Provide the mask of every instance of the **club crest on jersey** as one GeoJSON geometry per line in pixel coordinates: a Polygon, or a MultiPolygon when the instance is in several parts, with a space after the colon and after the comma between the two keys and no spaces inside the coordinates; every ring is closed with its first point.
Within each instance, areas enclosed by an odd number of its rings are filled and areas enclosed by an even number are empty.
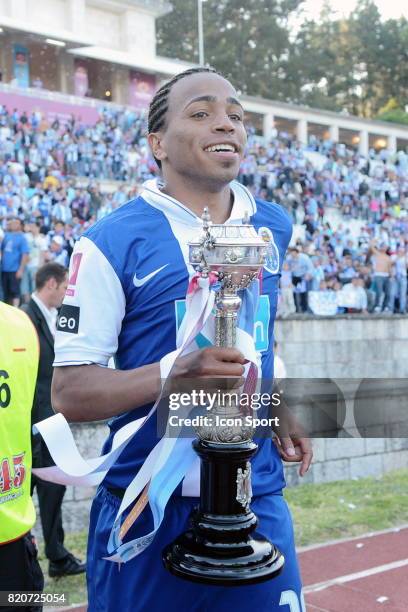
{"type": "Polygon", "coordinates": [[[279,271],[279,266],[280,262],[279,251],[275,243],[272,232],[269,228],[265,227],[259,227],[258,234],[262,239],[268,246],[265,261],[264,268],[268,271],[273,274],[277,274],[279,271]]]}

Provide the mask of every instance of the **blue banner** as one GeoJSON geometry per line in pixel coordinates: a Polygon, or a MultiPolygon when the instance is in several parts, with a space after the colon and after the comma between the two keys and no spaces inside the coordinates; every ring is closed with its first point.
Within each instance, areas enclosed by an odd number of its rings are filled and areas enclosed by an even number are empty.
{"type": "Polygon", "coordinates": [[[26,47],[16,44],[13,47],[13,76],[16,83],[19,87],[26,88],[30,86],[29,54],[29,51],[26,47]]]}

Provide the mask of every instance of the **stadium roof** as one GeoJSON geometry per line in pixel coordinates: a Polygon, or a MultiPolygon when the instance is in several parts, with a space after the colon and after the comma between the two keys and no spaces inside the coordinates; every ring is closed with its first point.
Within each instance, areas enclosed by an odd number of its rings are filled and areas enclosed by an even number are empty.
{"type": "Polygon", "coordinates": [[[73,48],[67,51],[71,54],[81,57],[94,59],[118,64],[132,68],[136,70],[140,70],[167,75],[174,75],[195,65],[193,64],[173,59],[157,56],[153,58],[138,58],[137,54],[98,46],[88,46],[90,47],[73,48]]]}
{"type": "Polygon", "coordinates": [[[87,0],[87,4],[100,7],[104,5],[111,8],[120,5],[123,7],[139,8],[144,9],[158,17],[166,14],[172,10],[172,5],[166,0],[87,0]]]}
{"type": "Polygon", "coordinates": [[[68,47],[78,45],[92,45],[92,40],[85,35],[77,34],[70,30],[60,29],[55,27],[49,28],[20,20],[0,15],[0,26],[10,31],[21,32],[25,32],[32,35],[33,34],[45,38],[47,37],[60,40],[66,43],[68,47]]]}

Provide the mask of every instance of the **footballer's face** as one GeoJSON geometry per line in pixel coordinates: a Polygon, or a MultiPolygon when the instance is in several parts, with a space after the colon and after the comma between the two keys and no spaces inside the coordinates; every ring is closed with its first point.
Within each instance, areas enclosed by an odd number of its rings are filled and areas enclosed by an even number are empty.
{"type": "Polygon", "coordinates": [[[205,185],[211,190],[220,189],[237,177],[247,139],[243,121],[244,111],[237,98],[237,93],[229,82],[221,76],[211,73],[198,73],[187,77],[174,84],[169,95],[169,102],[165,128],[158,135],[153,147],[153,152],[162,162],[164,180],[184,179],[205,185]]]}

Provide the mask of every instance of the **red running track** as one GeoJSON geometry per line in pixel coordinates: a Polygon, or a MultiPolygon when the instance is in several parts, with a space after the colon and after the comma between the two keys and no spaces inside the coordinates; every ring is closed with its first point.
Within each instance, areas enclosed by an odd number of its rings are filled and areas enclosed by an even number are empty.
{"type": "Polygon", "coordinates": [[[308,612],[375,612],[382,610],[386,612],[408,612],[408,527],[400,529],[306,549],[300,551],[299,556],[304,586],[306,606],[308,612]]]}

